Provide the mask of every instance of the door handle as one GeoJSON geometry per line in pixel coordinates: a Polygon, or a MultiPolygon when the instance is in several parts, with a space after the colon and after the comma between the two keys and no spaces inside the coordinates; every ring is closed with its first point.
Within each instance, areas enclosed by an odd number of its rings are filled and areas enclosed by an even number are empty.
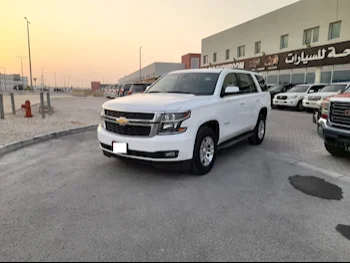
{"type": "Polygon", "coordinates": [[[257,99],[256,102],[259,102],[260,100],[261,99],[257,99]]]}
{"type": "Polygon", "coordinates": [[[240,105],[245,105],[245,102],[241,102],[240,105]]]}

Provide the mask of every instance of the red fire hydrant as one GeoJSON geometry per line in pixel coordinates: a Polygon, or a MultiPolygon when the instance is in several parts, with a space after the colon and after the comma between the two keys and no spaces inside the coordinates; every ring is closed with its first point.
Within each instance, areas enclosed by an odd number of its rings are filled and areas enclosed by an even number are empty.
{"type": "Polygon", "coordinates": [[[31,108],[31,104],[29,100],[26,100],[24,105],[23,103],[21,106],[21,108],[25,110],[25,116],[26,118],[30,118],[34,116],[32,116],[31,108]]]}

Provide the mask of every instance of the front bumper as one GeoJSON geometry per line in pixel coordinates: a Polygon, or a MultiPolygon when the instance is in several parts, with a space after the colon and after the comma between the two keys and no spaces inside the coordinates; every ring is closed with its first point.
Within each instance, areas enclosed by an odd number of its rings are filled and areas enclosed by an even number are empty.
{"type": "Polygon", "coordinates": [[[350,130],[335,128],[336,127],[331,127],[326,119],[322,118],[321,118],[318,123],[318,133],[321,138],[325,141],[325,143],[335,146],[346,149],[349,149],[350,145],[350,130]]]}
{"type": "Polygon", "coordinates": [[[305,108],[320,109],[321,105],[321,101],[313,101],[303,100],[303,107],[305,108]]]}
{"type": "Polygon", "coordinates": [[[102,150],[110,153],[116,155],[129,158],[157,162],[173,162],[186,161],[192,159],[194,146],[194,139],[190,134],[186,132],[176,135],[165,135],[150,137],[122,136],[108,131],[99,125],[97,132],[98,141],[100,142],[100,147],[102,150]],[[114,154],[112,147],[113,142],[118,142],[127,143],[128,147],[128,151],[127,154],[114,154]],[[170,152],[176,152],[176,156],[165,158],[164,154],[170,152]]]}
{"type": "Polygon", "coordinates": [[[273,105],[276,106],[292,107],[296,107],[298,104],[299,100],[297,99],[289,99],[285,100],[273,99],[273,105]]]}

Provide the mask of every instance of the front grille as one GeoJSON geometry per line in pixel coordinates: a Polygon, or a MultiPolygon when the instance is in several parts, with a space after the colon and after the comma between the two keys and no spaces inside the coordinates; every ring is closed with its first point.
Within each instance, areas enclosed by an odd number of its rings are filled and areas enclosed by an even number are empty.
{"type": "Polygon", "coordinates": [[[129,112],[115,111],[109,110],[105,110],[105,115],[111,117],[119,118],[120,117],[124,117],[128,119],[145,120],[152,120],[154,117],[154,113],[145,113],[129,112]]]}
{"type": "Polygon", "coordinates": [[[344,126],[349,129],[350,127],[350,103],[346,102],[332,102],[330,108],[330,120],[332,123],[332,124],[344,126]]]}
{"type": "Polygon", "coordinates": [[[106,121],[106,130],[114,133],[122,135],[137,136],[149,136],[151,131],[151,127],[147,126],[136,126],[130,125],[122,126],[115,123],[113,123],[106,121]]]}
{"type": "Polygon", "coordinates": [[[277,99],[282,100],[286,100],[287,98],[287,96],[277,96],[277,99]]]}

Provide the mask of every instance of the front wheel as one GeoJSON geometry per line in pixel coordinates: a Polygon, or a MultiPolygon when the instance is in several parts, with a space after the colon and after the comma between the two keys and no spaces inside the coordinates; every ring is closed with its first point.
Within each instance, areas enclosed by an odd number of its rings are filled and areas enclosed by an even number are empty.
{"type": "Polygon", "coordinates": [[[304,111],[304,109],[302,101],[299,101],[296,108],[297,108],[298,111],[304,111]]]}
{"type": "Polygon", "coordinates": [[[199,175],[204,175],[210,172],[213,167],[216,160],[217,144],[217,137],[214,131],[208,127],[202,127],[198,132],[195,143],[192,162],[191,165],[191,170],[194,174],[199,175]]]}
{"type": "Polygon", "coordinates": [[[346,157],[348,154],[344,149],[339,147],[335,146],[325,143],[325,147],[328,152],[332,155],[336,157],[346,157]]]}
{"type": "Polygon", "coordinates": [[[260,114],[256,125],[253,133],[254,133],[248,140],[251,145],[260,145],[263,141],[265,137],[266,129],[266,117],[262,114],[260,114]]]}

